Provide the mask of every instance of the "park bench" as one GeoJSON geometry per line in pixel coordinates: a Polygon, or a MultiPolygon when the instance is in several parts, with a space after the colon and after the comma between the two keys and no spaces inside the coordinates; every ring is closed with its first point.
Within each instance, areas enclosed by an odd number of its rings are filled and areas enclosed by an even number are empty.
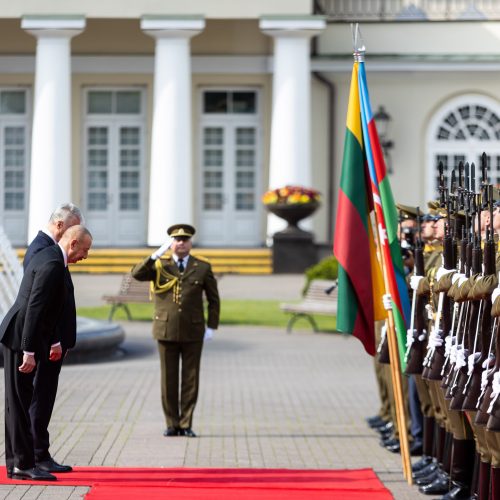
{"type": "Polygon", "coordinates": [[[132,277],[130,273],[128,273],[123,276],[119,291],[114,295],[105,295],[101,298],[107,303],[112,305],[108,319],[110,321],[111,321],[116,310],[121,307],[125,310],[128,320],[132,320],[131,314],[127,303],[142,303],[151,302],[150,293],[150,281],[138,281],[132,277]]]}
{"type": "Polygon", "coordinates": [[[313,315],[317,314],[324,315],[337,315],[337,282],[330,280],[318,280],[311,281],[311,282],[303,300],[299,303],[295,304],[284,303],[280,306],[282,311],[291,315],[287,325],[287,333],[291,333],[294,323],[300,318],[306,318],[310,323],[315,333],[319,331],[318,327],[313,315]]]}

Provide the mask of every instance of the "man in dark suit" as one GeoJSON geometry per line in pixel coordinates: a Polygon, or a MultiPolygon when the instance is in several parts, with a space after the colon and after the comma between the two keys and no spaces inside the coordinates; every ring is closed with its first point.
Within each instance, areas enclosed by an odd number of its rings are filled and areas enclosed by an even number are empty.
{"type": "MultiPolygon", "coordinates": [[[[62,317],[58,324],[52,341],[49,359],[40,358],[34,381],[34,393],[30,408],[30,414],[35,456],[35,462],[38,468],[47,472],[69,472],[73,469],[67,465],[58,464],[51,456],[49,449],[50,444],[48,428],[56,398],[59,375],[67,350],[73,347],[76,341],[76,327],[75,304],[72,279],[69,270],[65,267],[65,279],[68,292],[63,307],[62,317]]],[[[40,230],[29,246],[24,257],[23,266],[25,271],[34,255],[44,249],[58,243],[66,230],[75,225],[84,223],[82,213],[77,206],[71,203],[60,205],[51,215],[46,229],[40,230]]]]}
{"type": "MultiPolygon", "coordinates": [[[[55,355],[51,347],[56,336],[57,326],[62,318],[67,295],[74,293],[68,288],[64,270],[68,263],[74,263],[86,258],[92,242],[92,237],[85,227],[76,224],[66,231],[57,245],[52,245],[39,252],[32,258],[25,271],[16,300],[0,325],[0,340],[3,345],[5,386],[5,452],[8,477],[15,479],[44,480],[56,480],[55,476],[36,467],[30,413],[29,411],[34,389],[33,383],[38,362],[55,355]]],[[[76,317],[74,308],[71,314],[76,317]]]]}
{"type": "Polygon", "coordinates": [[[197,437],[192,428],[193,414],[198,394],[200,363],[204,339],[210,339],[219,322],[220,304],[217,283],[209,263],[203,259],[189,255],[192,247],[191,238],[195,232],[195,228],[187,224],[177,224],[169,228],[167,232],[172,239],[143,261],[135,266],[132,271],[133,278],[143,281],[153,281],[155,310],[153,325],[153,336],[158,342],[158,350],[160,355],[162,404],[167,426],[163,436],[178,436],[197,437]],[[208,301],[208,316],[206,329],[203,308],[203,293],[208,301]],[[173,252],[164,259],[160,259],[169,246],[173,252]],[[179,378],[181,390],[179,395],[179,378]]]}

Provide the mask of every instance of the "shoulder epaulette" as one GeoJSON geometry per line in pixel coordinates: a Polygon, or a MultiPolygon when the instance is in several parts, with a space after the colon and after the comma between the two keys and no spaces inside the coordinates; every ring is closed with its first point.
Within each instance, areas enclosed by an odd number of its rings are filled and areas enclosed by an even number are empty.
{"type": "Polygon", "coordinates": [[[210,263],[210,261],[205,257],[198,255],[194,256],[193,257],[203,262],[210,263]]]}

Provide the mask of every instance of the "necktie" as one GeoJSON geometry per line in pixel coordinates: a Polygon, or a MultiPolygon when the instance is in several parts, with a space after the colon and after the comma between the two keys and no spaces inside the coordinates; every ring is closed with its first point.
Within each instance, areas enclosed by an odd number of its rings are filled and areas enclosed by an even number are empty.
{"type": "Polygon", "coordinates": [[[178,262],[178,268],[181,273],[184,272],[185,267],[184,266],[183,259],[179,259],[178,262]]]}

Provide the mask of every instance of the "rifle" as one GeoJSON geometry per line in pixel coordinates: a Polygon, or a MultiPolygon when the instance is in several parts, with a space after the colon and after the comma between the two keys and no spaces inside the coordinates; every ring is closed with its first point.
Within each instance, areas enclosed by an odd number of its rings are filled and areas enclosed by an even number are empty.
{"type": "MultiPolygon", "coordinates": [[[[475,355],[478,359],[474,359],[469,362],[469,368],[474,362],[470,383],[465,400],[462,407],[465,410],[476,410],[480,402],[480,397],[484,392],[484,386],[483,379],[487,384],[488,370],[488,364],[491,356],[493,334],[491,322],[491,293],[496,283],[495,275],[496,273],[496,247],[494,239],[493,218],[493,187],[490,183],[483,187],[483,193],[487,195],[486,206],[483,199],[483,206],[489,210],[490,216],[490,223],[486,230],[486,238],[483,255],[484,259],[484,279],[491,283],[488,288],[484,290],[484,294],[481,298],[482,312],[482,318],[478,324],[480,335],[478,343],[480,353],[475,355]],[[483,364],[487,367],[483,371],[483,364]]],[[[485,155],[483,152],[483,162],[485,155]]],[[[487,176],[485,182],[488,182],[487,176]]],[[[482,285],[486,286],[487,282],[482,285]]]]}
{"type": "MultiPolygon", "coordinates": [[[[451,329],[451,301],[446,292],[447,291],[439,291],[438,308],[432,334],[429,338],[428,352],[424,361],[425,367],[421,377],[431,380],[441,380],[442,376],[441,373],[445,360],[445,338],[449,333],[451,329]]],[[[457,252],[453,250],[454,243],[451,230],[450,214],[448,210],[445,234],[443,241],[443,267],[448,270],[453,270],[455,266],[454,258],[457,252]]],[[[449,192],[446,186],[443,171],[443,165],[440,161],[439,168],[439,180],[440,206],[450,208],[449,192]]]]}
{"type": "MultiPolygon", "coordinates": [[[[468,355],[468,338],[467,334],[472,310],[470,301],[467,300],[462,291],[460,302],[460,309],[458,325],[456,331],[456,342],[452,349],[452,356],[454,363],[450,368],[446,377],[443,381],[442,386],[448,388],[444,398],[450,400],[456,394],[459,381],[462,387],[466,382],[459,378],[463,368],[467,366],[466,356],[468,355]]],[[[472,252],[474,244],[474,237],[471,233],[471,228],[474,228],[474,216],[475,210],[474,195],[472,190],[475,186],[474,173],[474,164],[469,170],[469,164],[465,163],[465,188],[462,189],[462,201],[465,212],[465,230],[462,234],[460,272],[469,279],[472,266],[472,252]],[[470,170],[472,175],[468,175],[470,170]]]]}
{"type": "MultiPolygon", "coordinates": [[[[423,370],[424,348],[425,340],[427,335],[426,326],[426,311],[425,313],[426,299],[422,296],[418,296],[414,290],[412,300],[412,311],[410,328],[407,334],[407,350],[405,356],[407,363],[405,373],[409,375],[416,374],[421,374],[423,370]]],[[[421,219],[419,206],[417,208],[417,238],[414,251],[414,273],[418,276],[425,276],[423,250],[423,245],[421,231],[421,219]]]]}
{"type": "MultiPolygon", "coordinates": [[[[458,382],[455,386],[456,390],[452,394],[452,399],[450,405],[450,409],[457,410],[461,410],[463,406],[474,368],[474,360],[479,357],[479,353],[475,354],[480,338],[479,332],[481,325],[482,314],[484,305],[482,300],[469,300],[470,315],[466,324],[467,334],[463,336],[465,340],[464,347],[464,354],[468,363],[461,367],[458,382]]],[[[477,231],[475,224],[471,225],[473,230],[472,267],[473,276],[481,274],[482,270],[481,227],[481,223],[480,210],[482,206],[480,195],[475,192],[474,164],[471,165],[472,211],[472,220],[477,220],[477,231]]],[[[474,405],[477,400],[479,391],[477,391],[474,405]]]]}

